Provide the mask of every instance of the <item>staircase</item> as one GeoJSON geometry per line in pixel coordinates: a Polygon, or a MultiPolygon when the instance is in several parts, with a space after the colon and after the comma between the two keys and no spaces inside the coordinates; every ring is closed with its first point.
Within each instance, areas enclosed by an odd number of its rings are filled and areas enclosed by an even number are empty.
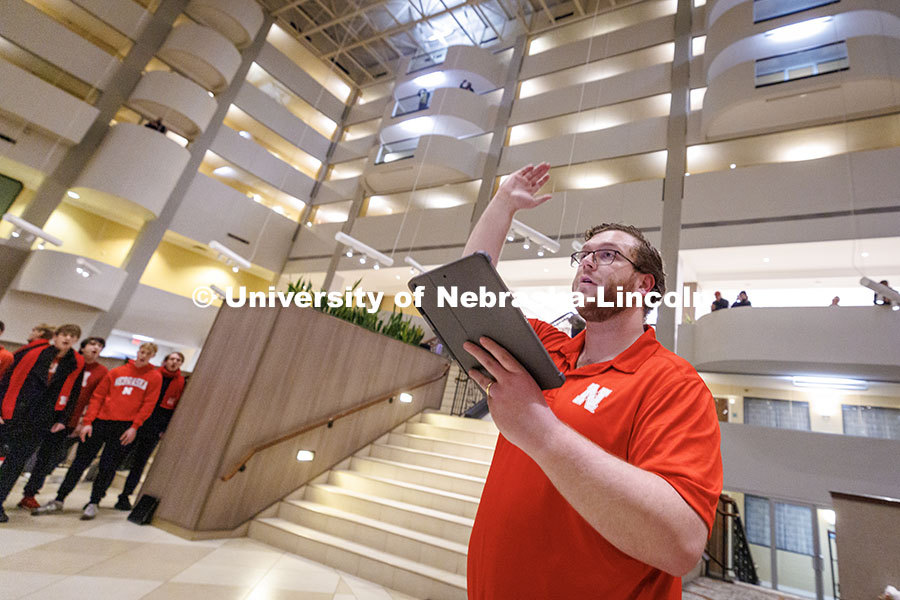
{"type": "Polygon", "coordinates": [[[465,600],[467,544],[497,437],[497,430],[491,421],[465,419],[435,412],[423,412],[301,488],[252,521],[248,533],[250,537],[410,595],[429,600],[465,600]]]}

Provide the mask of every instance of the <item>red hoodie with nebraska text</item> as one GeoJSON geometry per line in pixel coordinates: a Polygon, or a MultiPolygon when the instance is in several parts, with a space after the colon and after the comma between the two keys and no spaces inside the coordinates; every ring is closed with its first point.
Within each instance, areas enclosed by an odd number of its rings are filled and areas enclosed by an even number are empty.
{"type": "Polygon", "coordinates": [[[139,428],[153,411],[160,392],[162,378],[156,366],[149,364],[141,368],[136,367],[131,360],[128,364],[112,369],[102,380],[92,396],[86,413],[83,420],[83,425],[91,425],[95,419],[118,421],[131,421],[134,428],[139,428]]]}

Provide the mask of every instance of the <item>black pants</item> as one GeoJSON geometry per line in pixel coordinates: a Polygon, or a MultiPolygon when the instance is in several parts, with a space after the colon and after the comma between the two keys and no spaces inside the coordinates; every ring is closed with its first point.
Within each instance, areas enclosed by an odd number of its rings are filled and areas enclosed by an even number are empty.
{"type": "Polygon", "coordinates": [[[133,444],[133,450],[130,471],[121,495],[127,497],[131,495],[135,490],[140,482],[143,471],[153,451],[160,440],[161,431],[156,427],[151,424],[146,424],[139,429],[135,440],[133,444]]]}
{"type": "Polygon", "coordinates": [[[103,447],[103,452],[101,456],[98,474],[93,484],[90,503],[99,504],[115,477],[116,469],[128,447],[122,445],[119,439],[122,435],[131,425],[131,421],[117,421],[95,420],[92,425],[92,435],[79,445],[74,460],[58,490],[56,500],[64,501],[66,497],[76,486],[82,475],[103,447]]]}
{"type": "Polygon", "coordinates": [[[37,496],[47,477],[63,459],[67,448],[68,430],[63,430],[56,433],[49,433],[43,440],[38,451],[36,461],[27,484],[24,489],[24,496],[37,496]]]}
{"type": "Polygon", "coordinates": [[[33,427],[26,425],[20,426],[7,426],[5,433],[5,439],[9,446],[9,450],[0,469],[0,506],[5,501],[15,484],[18,478],[22,473],[25,465],[35,451],[49,433],[49,427],[33,427]]]}

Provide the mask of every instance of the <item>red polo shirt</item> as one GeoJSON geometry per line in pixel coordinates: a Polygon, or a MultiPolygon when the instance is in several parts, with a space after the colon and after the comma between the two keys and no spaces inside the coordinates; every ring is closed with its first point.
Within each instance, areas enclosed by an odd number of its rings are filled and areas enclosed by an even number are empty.
{"type": "MultiPolygon", "coordinates": [[[[659,344],[652,327],[612,361],[575,368],[584,343],[584,332],[572,339],[547,323],[532,321],[533,326],[566,380],[562,387],[544,392],[548,404],[558,418],[608,452],[629,463],[664,478],[711,528],[722,483],[719,427],[713,397],[691,365],[659,344]]],[[[681,600],[681,580],[622,553],[592,528],[566,501],[534,461],[500,435],[470,539],[468,558],[468,592],[470,600],[540,599],[570,600],[576,598],[681,600]]]]}

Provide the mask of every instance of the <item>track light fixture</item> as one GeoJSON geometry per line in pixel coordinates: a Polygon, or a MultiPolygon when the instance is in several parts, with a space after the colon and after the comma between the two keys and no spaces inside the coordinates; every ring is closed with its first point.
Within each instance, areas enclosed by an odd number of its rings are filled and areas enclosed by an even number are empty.
{"type": "Polygon", "coordinates": [[[85,278],[89,278],[93,275],[100,275],[100,270],[84,258],[80,257],[76,259],[76,265],[75,272],[79,275],[85,278]]]}
{"type": "Polygon", "coordinates": [[[525,238],[522,248],[526,250],[530,249],[530,244],[534,243],[538,245],[544,250],[554,253],[558,252],[560,248],[560,244],[533,228],[517,220],[513,219],[510,229],[511,234],[507,238],[513,237],[517,234],[525,238]]]}
{"type": "Polygon", "coordinates": [[[7,213],[3,213],[2,219],[12,224],[15,228],[11,235],[12,238],[22,238],[27,241],[31,241],[35,239],[43,240],[57,246],[62,246],[63,242],[61,239],[45,231],[20,217],[7,213]]]}
{"type": "Polygon", "coordinates": [[[410,266],[414,275],[416,270],[420,273],[425,273],[426,269],[421,264],[416,261],[410,256],[406,256],[403,261],[410,266]]]}
{"type": "MultiPolygon", "coordinates": [[[[351,248],[357,252],[366,255],[387,268],[393,266],[393,259],[356,239],[340,231],[334,235],[335,240],[342,244],[351,248]]],[[[363,264],[365,263],[365,255],[359,261],[363,264]]]]}
{"type": "Polygon", "coordinates": [[[252,266],[250,262],[235,252],[225,246],[216,240],[209,241],[209,247],[218,253],[217,258],[220,260],[224,258],[227,264],[233,263],[239,267],[243,267],[244,269],[248,269],[252,266]]]}

